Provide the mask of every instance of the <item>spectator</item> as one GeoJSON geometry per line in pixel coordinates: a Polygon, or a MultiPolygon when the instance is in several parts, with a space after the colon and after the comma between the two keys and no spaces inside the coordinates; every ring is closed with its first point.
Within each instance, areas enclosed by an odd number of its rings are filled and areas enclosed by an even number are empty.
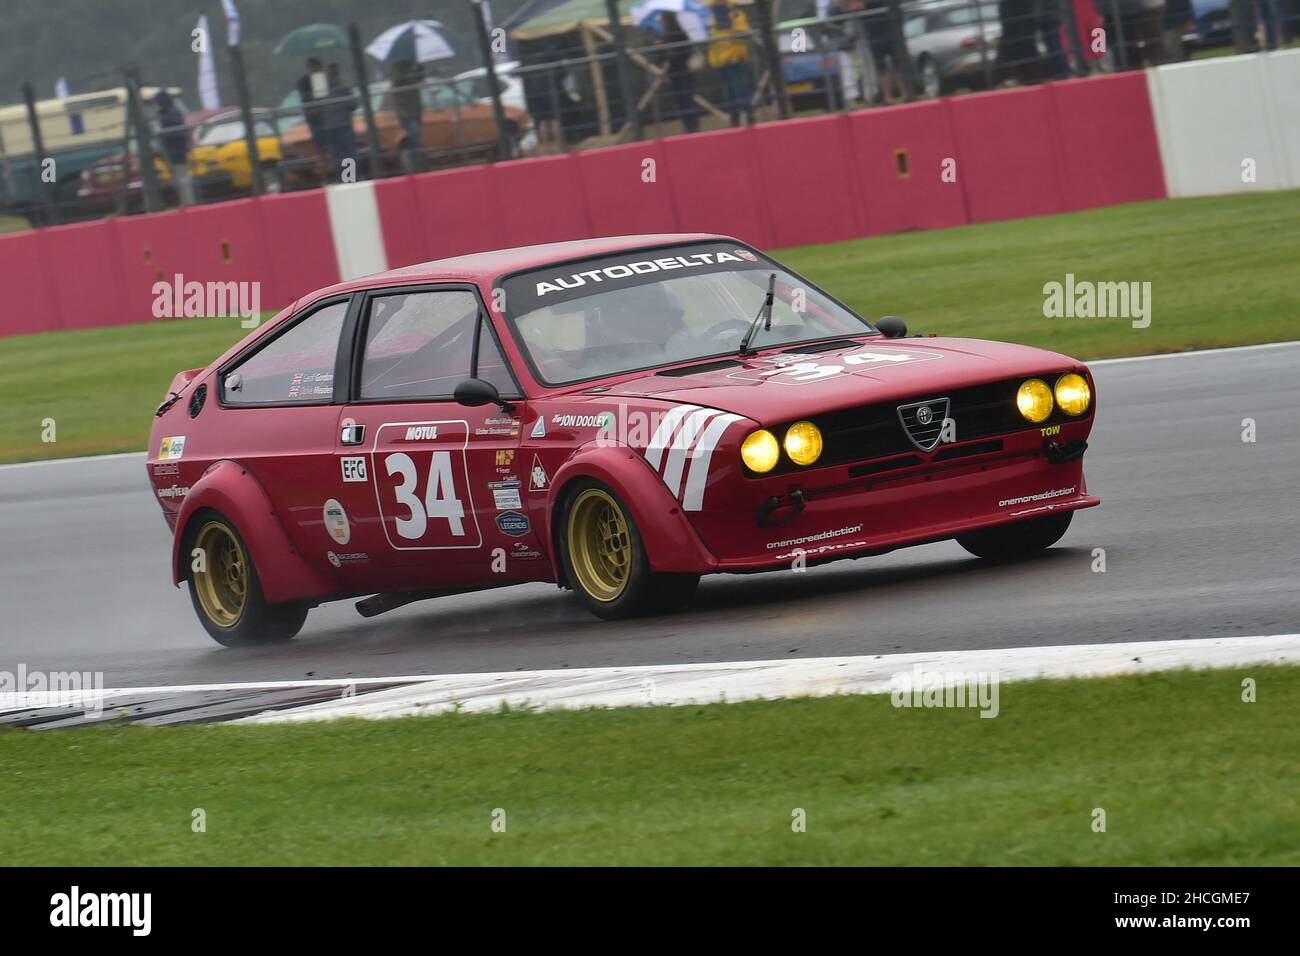
{"type": "Polygon", "coordinates": [[[895,44],[893,14],[889,0],[868,0],[866,7],[869,14],[864,21],[872,60],[874,64],[879,88],[878,96],[881,103],[887,105],[895,98],[902,98],[902,92],[898,86],[897,65],[894,55],[895,44]]]}
{"type": "Polygon", "coordinates": [[[997,45],[996,67],[998,82],[1026,83],[1035,80],[1038,57],[1036,35],[1035,0],[999,0],[1000,39],[997,45]]]}
{"type": "Polygon", "coordinates": [[[695,98],[695,80],[692,68],[692,48],[689,44],[689,39],[674,13],[666,12],[660,14],[664,32],[659,39],[660,43],[671,48],[664,51],[660,64],[667,71],[676,109],[676,115],[682,120],[685,132],[691,133],[699,131],[699,113],[695,98]]]}
{"type": "MultiPolygon", "coordinates": [[[[863,15],[866,8],[866,0],[837,0],[832,4],[827,0],[824,10],[820,3],[817,8],[818,19],[824,19],[833,12],[835,16],[847,15],[857,15],[842,24],[845,35],[850,42],[859,65],[860,75],[855,85],[858,100],[867,102],[875,96],[878,88],[877,69],[868,39],[868,19],[863,15]]],[[[846,90],[846,100],[852,95],[846,90]]]]}
{"type": "Polygon", "coordinates": [[[529,41],[521,50],[521,66],[520,75],[522,79],[526,106],[536,128],[538,139],[538,155],[559,153],[563,146],[560,125],[560,102],[562,78],[557,67],[550,65],[561,55],[550,38],[529,41]]]}
{"type": "Polygon", "coordinates": [[[306,60],[307,73],[300,77],[297,86],[304,117],[319,155],[323,157],[327,154],[327,146],[321,121],[321,107],[316,103],[328,97],[328,78],[324,70],[322,62],[318,57],[313,56],[306,60]]]}
{"type": "Polygon", "coordinates": [[[722,79],[726,104],[732,126],[740,126],[742,113],[748,124],[754,123],[753,101],[750,78],[748,33],[749,27],[745,12],[728,1],[712,6],[713,18],[712,40],[708,49],[708,60],[711,67],[717,71],[722,79]]]}
{"type": "Polygon", "coordinates": [[[423,69],[417,62],[402,60],[394,63],[390,72],[393,105],[404,133],[399,147],[403,165],[408,172],[419,172],[423,167],[423,109],[422,86],[424,79],[423,69]]]}
{"type": "Polygon", "coordinates": [[[1060,0],[1034,0],[1033,12],[1035,28],[1046,52],[1044,65],[1045,69],[1039,72],[1045,75],[1045,79],[1060,79],[1068,76],[1069,72],[1061,41],[1060,0]]]}
{"type": "Polygon", "coordinates": [[[1120,0],[1106,11],[1106,28],[1108,37],[1118,36],[1113,12],[1118,11],[1122,24],[1126,49],[1124,53],[1126,67],[1131,69],[1141,67],[1144,61],[1150,65],[1158,65],[1164,62],[1165,0],[1120,0]]]}
{"type": "Polygon", "coordinates": [[[344,83],[337,63],[332,63],[328,66],[326,103],[322,104],[320,120],[324,139],[327,144],[334,176],[342,180],[346,178],[354,179],[357,159],[357,141],[353,123],[353,116],[358,104],[354,91],[344,83]]]}
{"type": "Polygon", "coordinates": [[[188,163],[189,132],[173,98],[165,89],[160,89],[154,98],[159,126],[162,151],[170,170],[171,179],[182,207],[194,205],[195,201],[193,182],[189,174],[188,163]]]}

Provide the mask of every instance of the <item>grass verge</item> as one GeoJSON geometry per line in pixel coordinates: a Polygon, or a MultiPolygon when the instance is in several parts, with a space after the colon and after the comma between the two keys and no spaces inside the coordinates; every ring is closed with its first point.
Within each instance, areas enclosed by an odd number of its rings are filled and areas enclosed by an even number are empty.
{"type": "Polygon", "coordinates": [[[1300,863],[1299,749],[1300,667],[1261,667],[1002,685],[999,717],[985,720],[974,710],[895,709],[887,696],[823,698],[692,707],[469,715],[289,726],[120,727],[44,732],[0,731],[0,860],[12,865],[239,864],[871,864],[1167,865],[1300,863]],[[1258,703],[1242,703],[1242,679],[1257,680],[1258,703]],[[194,809],[206,811],[206,833],[191,832],[194,809]],[[795,808],[806,811],[806,833],[791,831],[795,808]],[[1093,832],[1094,808],[1106,811],[1106,832],[1093,832]],[[496,809],[505,811],[506,832],[490,829],[496,809]]]}
{"type": "MultiPolygon", "coordinates": [[[[784,251],[781,258],[870,318],[893,313],[903,317],[913,331],[1004,340],[1049,348],[1085,359],[1275,341],[1300,337],[1300,307],[1292,278],[1295,248],[1300,248],[1300,191],[1132,204],[1070,214],[864,239],[784,251]],[[1067,272],[1081,280],[1151,282],[1152,322],[1148,329],[1134,329],[1126,319],[1044,319],[1043,284],[1064,279],[1067,272]]],[[[235,320],[195,320],[0,338],[0,462],[143,449],[152,415],[175,371],[205,365],[246,333],[235,320]],[[41,441],[46,418],[56,421],[57,443],[41,441]]]]}

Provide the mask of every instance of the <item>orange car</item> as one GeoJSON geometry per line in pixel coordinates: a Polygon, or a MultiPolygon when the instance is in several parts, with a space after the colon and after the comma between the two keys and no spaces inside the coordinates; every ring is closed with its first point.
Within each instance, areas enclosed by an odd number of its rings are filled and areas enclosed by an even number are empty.
{"type": "MultiPolygon", "coordinates": [[[[453,165],[470,153],[496,158],[498,138],[491,100],[474,97],[471,81],[457,80],[427,85],[420,91],[424,107],[422,118],[423,142],[427,165],[453,165]]],[[[390,98],[388,81],[371,84],[372,105],[384,173],[400,172],[400,150],[407,136],[395,111],[389,108],[390,98]]],[[[307,124],[299,121],[282,131],[281,145],[285,162],[297,170],[318,167],[320,155],[307,124]]],[[[511,104],[503,104],[511,156],[522,155],[532,132],[532,119],[525,110],[511,104]]],[[[368,138],[364,113],[358,105],[352,120],[359,153],[367,148],[368,138]]],[[[296,90],[282,101],[281,109],[300,107],[300,101],[296,90]]]]}

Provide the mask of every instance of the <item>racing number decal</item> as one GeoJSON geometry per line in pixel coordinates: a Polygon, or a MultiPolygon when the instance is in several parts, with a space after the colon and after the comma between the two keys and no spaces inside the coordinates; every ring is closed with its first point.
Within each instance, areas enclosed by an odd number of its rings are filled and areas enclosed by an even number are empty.
{"type": "Polygon", "coordinates": [[[940,353],[922,350],[890,350],[877,352],[864,350],[819,359],[811,355],[793,353],[786,355],[756,359],[757,363],[770,364],[770,368],[756,370],[751,368],[731,373],[728,377],[750,381],[768,381],[789,385],[803,384],[833,377],[845,372],[869,372],[879,368],[943,357],[940,353]]]}
{"type": "Polygon", "coordinates": [[[442,422],[386,423],[377,430],[371,465],[381,521],[388,544],[396,550],[425,550],[479,548],[483,543],[473,506],[467,457],[468,425],[465,421],[442,422]]]}
{"type": "Polygon", "coordinates": [[[405,453],[390,454],[383,460],[388,476],[399,475],[402,483],[395,488],[397,502],[410,510],[409,518],[396,517],[395,522],[398,535],[409,540],[418,540],[425,537],[430,519],[447,519],[452,537],[460,538],[465,536],[463,503],[455,496],[454,480],[452,476],[451,453],[446,451],[434,451],[432,455],[425,496],[423,501],[414,493],[418,485],[419,477],[414,461],[405,453]]]}

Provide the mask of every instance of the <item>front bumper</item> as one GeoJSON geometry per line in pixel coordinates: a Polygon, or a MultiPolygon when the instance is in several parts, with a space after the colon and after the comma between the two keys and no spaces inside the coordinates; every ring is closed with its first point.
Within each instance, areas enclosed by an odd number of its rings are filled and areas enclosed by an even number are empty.
{"type": "MultiPolygon", "coordinates": [[[[718,559],[717,571],[745,572],[787,567],[798,557],[810,562],[883,553],[902,547],[946,539],[989,526],[1023,520],[1058,511],[1083,509],[1101,503],[1086,491],[1080,447],[1088,426],[1081,422],[1047,438],[1033,432],[1001,439],[997,450],[854,478],[849,467],[828,468],[766,480],[748,480],[726,510],[708,510],[690,516],[703,542],[718,559]]],[[[966,443],[973,450],[980,442],[966,443]]]]}

